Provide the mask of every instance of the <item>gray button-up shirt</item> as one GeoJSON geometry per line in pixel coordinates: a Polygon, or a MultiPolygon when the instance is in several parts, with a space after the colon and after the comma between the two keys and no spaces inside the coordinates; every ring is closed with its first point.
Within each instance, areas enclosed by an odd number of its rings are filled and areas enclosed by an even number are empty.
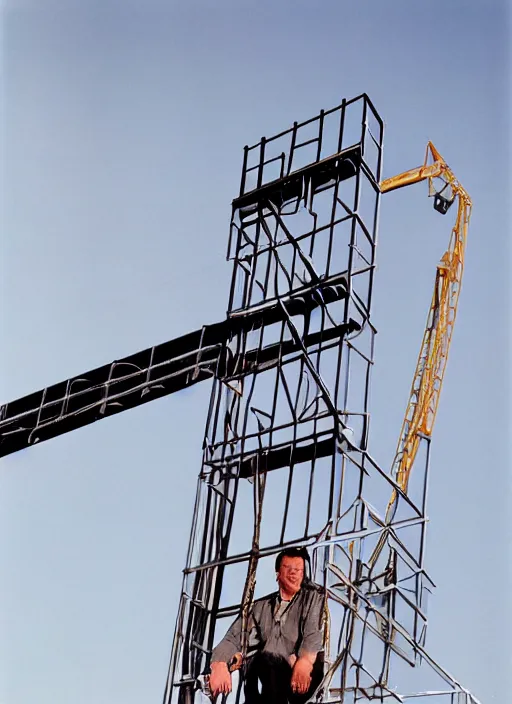
{"type": "MultiPolygon", "coordinates": [[[[283,606],[278,592],[274,593],[255,601],[250,612],[247,625],[248,633],[248,656],[257,651],[282,656],[287,659],[294,654],[300,657],[305,653],[318,653],[323,649],[324,605],[324,595],[320,587],[313,584],[304,585],[288,604],[283,606]]],[[[223,661],[228,663],[236,653],[242,651],[242,620],[239,616],[231,626],[224,637],[212,652],[211,662],[223,661]]]]}

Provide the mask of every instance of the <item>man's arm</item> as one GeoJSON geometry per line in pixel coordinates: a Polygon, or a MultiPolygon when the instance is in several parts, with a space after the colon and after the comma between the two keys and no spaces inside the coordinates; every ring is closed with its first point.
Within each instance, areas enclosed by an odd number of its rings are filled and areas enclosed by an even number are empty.
{"type": "Polygon", "coordinates": [[[241,642],[242,630],[242,620],[239,616],[231,625],[224,637],[214,649],[213,648],[211,659],[212,663],[219,662],[229,663],[235,654],[241,650],[242,646],[241,642]]]}
{"type": "Polygon", "coordinates": [[[318,652],[322,651],[324,646],[325,608],[325,595],[320,591],[314,591],[312,595],[308,610],[305,615],[303,626],[302,640],[298,655],[299,659],[308,655],[314,655],[315,659],[318,652]]]}
{"type": "Polygon", "coordinates": [[[240,655],[241,647],[242,620],[239,616],[232,624],[224,637],[212,652],[211,663],[211,673],[209,679],[209,684],[211,692],[214,697],[221,693],[228,694],[231,690],[231,676],[228,664],[236,657],[240,655]]]}
{"type": "Polygon", "coordinates": [[[290,683],[292,691],[299,694],[305,694],[309,689],[311,685],[313,667],[317,657],[317,653],[304,652],[295,662],[293,666],[291,681],[290,683]]]}
{"type": "Polygon", "coordinates": [[[292,691],[302,694],[306,693],[311,685],[311,674],[319,652],[323,650],[324,642],[324,606],[325,602],[323,594],[316,592],[312,595],[310,605],[304,623],[304,630],[302,640],[297,659],[293,667],[291,682],[292,691]]]}

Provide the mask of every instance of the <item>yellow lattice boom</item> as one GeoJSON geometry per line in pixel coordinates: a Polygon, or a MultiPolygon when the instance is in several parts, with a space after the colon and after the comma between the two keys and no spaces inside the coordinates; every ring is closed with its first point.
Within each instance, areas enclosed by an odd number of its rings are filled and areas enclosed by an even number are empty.
{"type": "MultiPolygon", "coordinates": [[[[430,196],[435,196],[434,207],[444,214],[453,201],[457,202],[456,220],[452,229],[448,248],[442,257],[437,267],[433,295],[406,411],[392,468],[392,473],[401,489],[406,493],[410,476],[421,438],[431,436],[435,420],[452,337],[463,273],[465,248],[472,203],[469,196],[432,143],[428,142],[424,165],[381,182],[380,188],[383,193],[428,179],[430,196]]],[[[396,493],[394,491],[387,508],[388,518],[396,501],[396,493]]]]}

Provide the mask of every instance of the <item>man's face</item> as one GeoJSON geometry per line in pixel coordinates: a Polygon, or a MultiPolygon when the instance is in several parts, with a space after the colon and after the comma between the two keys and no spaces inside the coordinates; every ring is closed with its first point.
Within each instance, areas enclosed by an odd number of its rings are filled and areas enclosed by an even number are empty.
{"type": "Polygon", "coordinates": [[[292,595],[299,591],[304,577],[304,559],[301,557],[294,557],[284,556],[277,574],[277,580],[280,587],[289,594],[292,595]]]}

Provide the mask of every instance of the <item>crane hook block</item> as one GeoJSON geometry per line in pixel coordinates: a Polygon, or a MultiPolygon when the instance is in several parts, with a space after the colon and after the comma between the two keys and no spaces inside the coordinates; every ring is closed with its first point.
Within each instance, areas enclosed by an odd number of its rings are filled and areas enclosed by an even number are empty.
{"type": "Polygon", "coordinates": [[[439,193],[436,193],[434,196],[433,206],[436,211],[442,214],[445,215],[454,201],[454,198],[448,199],[443,196],[439,193]]]}

